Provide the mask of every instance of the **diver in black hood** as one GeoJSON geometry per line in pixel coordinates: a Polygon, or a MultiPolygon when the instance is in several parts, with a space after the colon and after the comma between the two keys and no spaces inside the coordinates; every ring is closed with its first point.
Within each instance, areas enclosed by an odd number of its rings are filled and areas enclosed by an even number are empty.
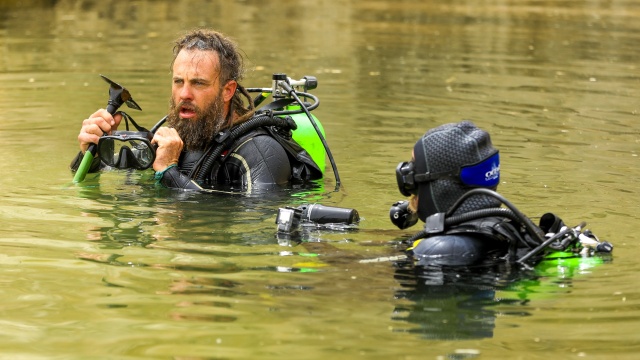
{"type": "Polygon", "coordinates": [[[425,224],[424,229],[403,242],[407,257],[394,262],[395,277],[403,288],[395,296],[411,302],[398,305],[394,310],[393,319],[413,324],[406,331],[420,334],[426,338],[456,340],[493,337],[498,304],[526,302],[526,292],[520,293],[517,298],[495,298],[498,291],[508,289],[520,280],[538,281],[536,273],[530,270],[549,254],[565,257],[589,256],[597,252],[612,252],[611,244],[599,241],[583,224],[573,228],[566,227],[561,219],[551,213],[544,214],[536,225],[496,191],[500,180],[500,162],[498,150],[493,146],[489,134],[468,121],[439,126],[427,131],[415,144],[411,161],[399,163],[395,171],[400,192],[411,199],[394,203],[390,212],[391,221],[401,229],[414,225],[421,219],[425,224]]]}
{"type": "Polygon", "coordinates": [[[594,244],[580,243],[582,248],[590,247],[587,251],[611,251],[612,247],[608,242],[600,243],[595,236],[579,227],[569,230],[559,218],[550,212],[542,216],[539,225],[535,225],[504,198],[495,192],[500,180],[500,165],[498,149],[494,148],[488,133],[478,128],[470,120],[457,123],[445,124],[427,131],[414,145],[412,161],[399,163],[395,171],[400,192],[411,200],[397,202],[391,207],[390,215],[392,222],[402,229],[414,225],[419,219],[425,222],[425,229],[408,240],[408,253],[418,265],[455,266],[471,266],[506,260],[510,263],[527,261],[534,264],[544,256],[547,250],[564,250],[591,235],[594,244]],[[501,208],[503,204],[509,208],[501,208]]]}

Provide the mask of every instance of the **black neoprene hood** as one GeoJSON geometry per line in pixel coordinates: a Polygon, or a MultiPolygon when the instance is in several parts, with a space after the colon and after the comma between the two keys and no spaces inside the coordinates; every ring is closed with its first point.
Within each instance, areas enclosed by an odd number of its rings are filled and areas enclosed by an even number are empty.
{"type": "MultiPolygon", "coordinates": [[[[498,150],[493,147],[489,134],[475,126],[472,122],[467,120],[456,123],[445,124],[429,130],[416,143],[414,147],[414,170],[416,174],[456,172],[466,166],[477,164],[497,154],[498,150]]],[[[418,184],[418,194],[419,198],[418,213],[420,219],[424,221],[428,216],[435,213],[446,212],[470,187],[466,185],[458,178],[452,176],[418,184]]],[[[470,198],[459,208],[458,213],[490,207],[496,207],[500,205],[494,199],[479,196],[470,198]]],[[[487,187],[495,191],[497,187],[497,181],[495,186],[487,187]]]]}

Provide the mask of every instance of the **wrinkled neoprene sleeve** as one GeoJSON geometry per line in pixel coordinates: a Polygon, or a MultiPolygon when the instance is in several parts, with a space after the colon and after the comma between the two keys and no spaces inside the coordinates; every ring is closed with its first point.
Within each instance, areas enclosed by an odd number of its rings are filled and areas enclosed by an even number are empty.
{"type": "Polygon", "coordinates": [[[173,188],[194,190],[198,190],[203,189],[186,175],[180,172],[177,167],[171,167],[162,173],[162,178],[159,180],[162,185],[169,188],[173,188]]]}

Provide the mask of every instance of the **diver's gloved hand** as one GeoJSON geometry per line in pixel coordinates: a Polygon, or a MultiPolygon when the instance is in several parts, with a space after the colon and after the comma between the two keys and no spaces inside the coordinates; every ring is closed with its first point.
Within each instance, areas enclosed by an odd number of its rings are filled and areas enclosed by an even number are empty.
{"type": "Polygon", "coordinates": [[[412,226],[417,223],[418,219],[418,214],[413,212],[408,209],[409,203],[408,201],[397,201],[391,206],[390,211],[390,218],[391,222],[399,228],[404,229],[412,226]]]}

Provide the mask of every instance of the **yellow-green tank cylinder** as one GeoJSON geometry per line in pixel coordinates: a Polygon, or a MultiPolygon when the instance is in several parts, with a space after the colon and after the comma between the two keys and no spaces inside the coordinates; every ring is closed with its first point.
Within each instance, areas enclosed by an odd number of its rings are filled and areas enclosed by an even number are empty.
{"type": "MultiPolygon", "coordinates": [[[[308,152],[314,161],[322,171],[323,176],[325,172],[326,160],[326,152],[321,140],[316,131],[313,125],[305,113],[290,115],[297,124],[297,129],[292,132],[292,136],[295,141],[308,152]]],[[[322,135],[326,139],[324,130],[319,120],[312,114],[311,115],[322,135]]]]}

